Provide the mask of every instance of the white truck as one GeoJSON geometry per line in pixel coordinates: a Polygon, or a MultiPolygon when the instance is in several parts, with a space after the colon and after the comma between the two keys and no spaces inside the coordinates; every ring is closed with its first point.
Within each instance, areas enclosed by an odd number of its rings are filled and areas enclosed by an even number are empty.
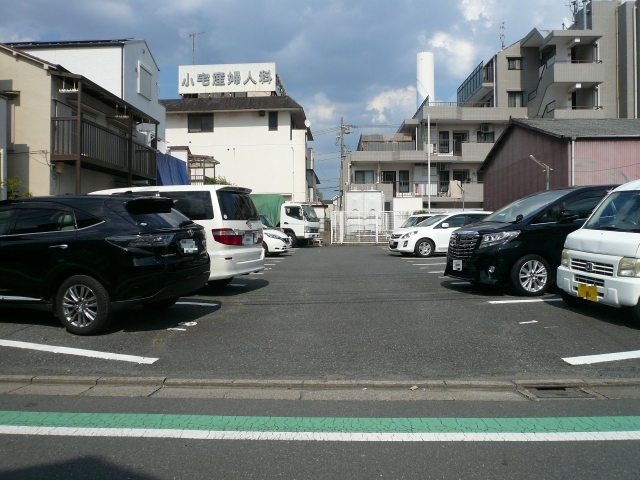
{"type": "Polygon", "coordinates": [[[291,241],[291,247],[298,246],[305,246],[313,239],[319,237],[319,220],[311,204],[286,201],[281,195],[273,194],[252,194],[251,197],[259,213],[266,216],[275,227],[280,227],[284,233],[288,235],[291,241]]]}
{"type": "Polygon", "coordinates": [[[579,307],[594,302],[615,307],[627,307],[638,325],[640,324],[640,180],[635,180],[616,188],[601,202],[581,228],[571,233],[567,236],[561,258],[561,265],[557,271],[557,284],[564,302],[570,306],[579,307]]]}

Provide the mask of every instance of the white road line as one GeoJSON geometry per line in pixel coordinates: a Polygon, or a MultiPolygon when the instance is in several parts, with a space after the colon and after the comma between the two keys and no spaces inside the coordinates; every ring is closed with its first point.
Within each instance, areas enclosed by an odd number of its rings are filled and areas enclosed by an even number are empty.
{"type": "Polygon", "coordinates": [[[220,305],[217,303],[209,303],[189,302],[176,302],[176,305],[186,305],[199,306],[216,307],[220,305]]]}
{"type": "Polygon", "coordinates": [[[427,265],[431,266],[436,265],[446,265],[446,261],[445,263],[415,263],[412,265],[427,265]]]}
{"type": "Polygon", "coordinates": [[[274,266],[277,264],[273,263],[266,264],[268,263],[266,263],[263,265],[268,266],[274,266]]]}
{"type": "Polygon", "coordinates": [[[524,303],[530,303],[549,302],[553,302],[562,301],[562,298],[546,298],[541,299],[528,299],[510,300],[488,301],[489,304],[503,304],[524,303]]]}
{"type": "Polygon", "coordinates": [[[81,349],[55,346],[46,345],[24,342],[5,340],[0,340],[0,346],[12,347],[26,349],[73,355],[112,360],[124,361],[141,364],[152,364],[158,360],[158,358],[142,357],[130,355],[116,354],[112,353],[81,349]]]}
{"type": "Polygon", "coordinates": [[[230,287],[244,287],[248,285],[246,284],[230,284],[226,286],[230,287]]]}
{"type": "MultiPolygon", "coordinates": [[[[451,282],[448,284],[453,285],[471,285],[471,282],[465,281],[459,281],[457,282],[451,282]]],[[[446,277],[438,277],[441,278],[448,278],[446,277]]]]}
{"type": "MultiPolygon", "coordinates": [[[[428,271],[430,272],[426,272],[424,273],[435,274],[442,274],[445,272],[443,271],[428,271]]],[[[423,267],[420,269],[425,269],[425,267],[423,267]]]]}
{"type": "Polygon", "coordinates": [[[519,322],[519,324],[529,324],[538,323],[538,321],[535,320],[531,321],[519,322]]]}
{"type": "Polygon", "coordinates": [[[564,361],[572,365],[581,365],[614,361],[633,359],[640,358],[640,350],[636,351],[632,351],[604,354],[584,356],[563,358],[564,361]]]}
{"type": "Polygon", "coordinates": [[[94,437],[172,438],[206,440],[244,440],[275,441],[318,441],[341,442],[571,442],[594,441],[623,441],[640,440],[640,431],[559,432],[538,432],[516,433],[511,432],[495,433],[470,432],[406,433],[396,433],[374,432],[370,433],[354,432],[281,432],[198,430],[126,428],[89,428],[32,426],[0,426],[0,434],[19,435],[94,437]]]}
{"type": "Polygon", "coordinates": [[[186,329],[184,328],[167,328],[167,330],[174,331],[186,331],[186,329]]]}

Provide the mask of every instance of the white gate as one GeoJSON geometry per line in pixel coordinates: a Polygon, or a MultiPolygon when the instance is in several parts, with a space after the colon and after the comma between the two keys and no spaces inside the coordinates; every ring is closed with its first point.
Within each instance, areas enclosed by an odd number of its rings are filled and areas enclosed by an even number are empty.
{"type": "Polygon", "coordinates": [[[409,215],[405,213],[395,212],[385,212],[333,211],[331,217],[331,242],[334,244],[383,244],[388,242],[387,236],[395,229],[399,228],[402,223],[407,219],[409,215]]]}

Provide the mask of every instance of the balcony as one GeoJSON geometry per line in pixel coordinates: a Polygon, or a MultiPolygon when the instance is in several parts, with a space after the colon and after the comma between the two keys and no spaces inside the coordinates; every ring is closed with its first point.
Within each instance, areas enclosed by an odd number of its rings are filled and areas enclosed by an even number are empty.
{"type": "Polygon", "coordinates": [[[430,196],[436,198],[440,201],[456,201],[460,200],[464,197],[465,201],[476,202],[483,202],[483,184],[475,182],[445,181],[437,181],[430,184],[426,181],[397,181],[395,182],[384,182],[372,184],[351,184],[349,190],[352,191],[368,191],[375,190],[384,192],[385,198],[389,198],[426,197],[430,196]]]}
{"type": "Polygon", "coordinates": [[[551,84],[581,84],[583,88],[589,88],[603,83],[605,75],[604,64],[599,61],[557,61],[549,67],[547,75],[549,75],[551,84]]]}
{"type": "MultiPolygon", "coordinates": [[[[155,182],[157,174],[156,157],[156,150],[136,142],[127,137],[120,135],[90,121],[82,120],[81,125],[82,139],[81,164],[83,168],[125,177],[131,173],[133,178],[153,180],[155,182]]],[[[53,117],[52,122],[52,148],[51,161],[73,164],[78,159],[77,140],[77,117],[53,117]]]]}
{"type": "Polygon", "coordinates": [[[525,118],[527,115],[527,107],[495,107],[486,102],[474,103],[444,102],[427,102],[421,109],[416,118],[426,120],[429,114],[432,120],[436,119],[440,122],[449,120],[468,121],[483,123],[502,122],[506,124],[511,117],[518,118],[525,118]]]}

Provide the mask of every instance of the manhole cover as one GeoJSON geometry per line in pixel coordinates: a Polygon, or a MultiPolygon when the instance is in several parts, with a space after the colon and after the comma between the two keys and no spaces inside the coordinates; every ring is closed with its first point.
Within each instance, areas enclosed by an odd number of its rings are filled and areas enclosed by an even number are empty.
{"type": "Polygon", "coordinates": [[[527,388],[531,393],[539,398],[559,399],[566,398],[596,398],[595,396],[585,392],[576,388],[560,388],[556,387],[550,388],[541,387],[539,388],[527,388]]]}

